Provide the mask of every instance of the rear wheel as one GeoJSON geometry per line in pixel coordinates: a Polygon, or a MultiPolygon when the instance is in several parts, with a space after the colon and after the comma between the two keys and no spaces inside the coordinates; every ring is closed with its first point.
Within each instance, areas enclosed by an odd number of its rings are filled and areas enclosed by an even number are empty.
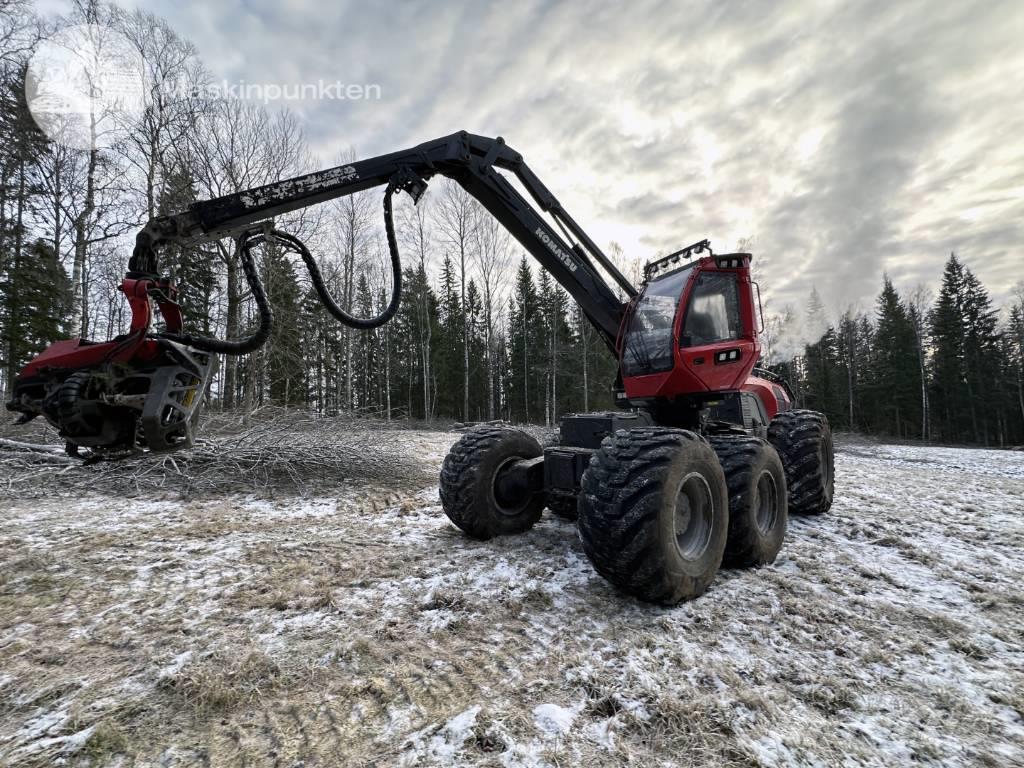
{"type": "Polygon", "coordinates": [[[808,410],[792,410],[777,414],[769,426],[769,440],[779,453],[786,474],[789,512],[795,514],[824,514],[831,506],[834,494],[834,455],[832,435],[828,420],[823,414],[808,410]]]}
{"type": "Polygon", "coordinates": [[[545,502],[542,494],[523,491],[511,498],[505,485],[498,482],[503,472],[517,461],[534,458],[542,454],[541,446],[534,438],[522,431],[508,428],[488,426],[474,429],[463,435],[450,451],[443,464],[440,477],[440,495],[444,512],[459,528],[474,538],[487,539],[500,535],[521,533],[532,527],[541,516],[545,502]]]}
{"type": "Polygon", "coordinates": [[[621,430],[605,439],[583,475],[578,525],[583,548],[597,571],[614,585],[641,599],[662,604],[673,604],[696,597],[707,589],[722,562],[728,527],[728,505],[724,475],[714,452],[707,442],[690,431],[656,427],[621,430]]]}
{"type": "Polygon", "coordinates": [[[753,566],[773,563],[783,544],[787,525],[787,500],[786,481],[782,462],[776,450],[763,440],[753,437],[731,437],[719,436],[708,440],[719,458],[726,480],[729,499],[729,528],[724,563],[733,566],[753,566]]]}

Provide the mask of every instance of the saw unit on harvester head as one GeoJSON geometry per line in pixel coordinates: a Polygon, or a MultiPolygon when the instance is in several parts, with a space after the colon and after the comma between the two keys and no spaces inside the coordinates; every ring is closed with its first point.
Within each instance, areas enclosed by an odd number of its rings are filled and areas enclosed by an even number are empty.
{"type": "Polygon", "coordinates": [[[772,563],[783,544],[789,512],[821,514],[831,506],[834,482],[832,436],[823,414],[793,408],[793,396],[783,379],[759,367],[760,300],[747,253],[714,254],[706,239],[646,265],[640,288],[629,282],[505,141],[461,132],[407,149],[191,205],[182,213],[156,217],[140,232],[121,289],[133,309],[129,332],[106,343],[77,339],[54,343],[20,372],[7,405],[24,422],[41,415],[57,428],[71,453],[114,458],[143,450],[170,451],[190,446],[218,354],[241,355],[258,349],[269,338],[274,316],[258,275],[251,249],[269,240],[301,256],[324,307],[341,322],[355,328],[372,329],[391,320],[401,301],[401,268],[392,215],[392,194],[403,190],[417,202],[435,174],[453,179],[486,208],[572,297],[620,364],[613,391],[618,411],[563,416],[558,443],[543,447],[524,430],[486,425],[465,433],[444,460],[439,490],[445,513],[465,533],[481,539],[527,531],[547,507],[558,516],[576,519],[583,547],[599,574],[640,599],[671,604],[700,595],[723,563],[744,566],[772,563]],[[274,216],[385,184],[384,215],[394,286],[389,306],[375,318],[355,318],[339,307],[327,289],[315,261],[301,240],[272,226],[274,216]],[[184,333],[174,286],[159,276],[159,249],[170,245],[186,247],[232,236],[261,320],[247,339],[223,340],[184,333]],[[533,200],[532,205],[501,171],[512,173],[533,200]],[[161,331],[151,329],[154,303],[164,319],[161,331]],[[601,271],[628,297],[621,301],[601,271]]]}

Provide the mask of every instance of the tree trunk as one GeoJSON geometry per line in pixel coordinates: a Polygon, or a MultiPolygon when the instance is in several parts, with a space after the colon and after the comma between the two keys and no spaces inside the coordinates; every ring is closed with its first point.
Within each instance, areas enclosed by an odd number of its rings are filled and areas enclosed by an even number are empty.
{"type": "Polygon", "coordinates": [[[391,421],[391,333],[386,328],[384,331],[384,405],[385,421],[391,421]]]}
{"type": "MultiPolygon", "coordinates": [[[[16,204],[13,258],[10,272],[20,273],[20,268],[24,258],[23,249],[24,245],[23,224],[25,193],[25,161],[22,157],[19,167],[18,194],[16,204]]],[[[17,346],[19,339],[18,334],[11,332],[8,339],[6,383],[8,387],[12,385],[19,368],[17,346]]],[[[12,286],[11,306],[9,308],[11,326],[15,323],[19,314],[17,287],[12,286]]]]}
{"type": "MultiPolygon", "coordinates": [[[[550,426],[557,418],[557,410],[558,406],[557,393],[558,353],[558,341],[557,332],[559,315],[557,296],[553,293],[552,331],[551,379],[551,414],[547,425],[550,426]]],[[[553,290],[557,293],[557,287],[553,290]]]]}
{"type": "MultiPolygon", "coordinates": [[[[227,298],[226,319],[226,334],[228,339],[235,339],[239,337],[240,315],[240,305],[238,265],[237,254],[233,252],[228,255],[226,267],[226,294],[227,298]]],[[[238,384],[237,380],[238,372],[238,357],[233,355],[225,355],[225,372],[223,401],[225,409],[235,407],[238,384]]]]}
{"type": "Polygon", "coordinates": [[[1020,371],[1018,371],[1018,403],[1022,419],[1024,423],[1024,376],[1022,376],[1020,371]]]}
{"type": "MultiPolygon", "coordinates": [[[[431,401],[431,374],[430,355],[431,335],[432,331],[428,303],[428,295],[426,283],[425,253],[421,250],[421,273],[423,277],[423,283],[421,287],[420,306],[420,349],[422,361],[424,419],[428,421],[432,418],[431,401]]],[[[409,415],[412,415],[411,399],[410,397],[409,415]]]]}
{"type": "Polygon", "coordinates": [[[488,419],[493,421],[495,417],[494,388],[494,366],[493,364],[494,356],[492,348],[492,321],[491,299],[489,295],[486,300],[487,305],[485,309],[485,336],[488,393],[488,419]]]}
{"type": "Polygon", "coordinates": [[[470,344],[469,331],[470,327],[469,316],[466,305],[466,263],[465,242],[464,238],[460,241],[461,303],[463,318],[463,411],[464,421],[470,421],[469,404],[469,348],[470,344]]]}
{"type": "Polygon", "coordinates": [[[86,262],[89,232],[89,222],[95,210],[95,177],[98,160],[98,150],[89,150],[88,155],[89,159],[87,165],[85,193],[82,209],[74,219],[74,257],[71,281],[72,285],[72,301],[69,322],[70,332],[84,336],[87,331],[87,321],[88,297],[85,289],[86,275],[86,262]]]}
{"type": "Polygon", "coordinates": [[[524,421],[529,424],[528,385],[528,340],[526,322],[526,301],[524,296],[522,309],[523,321],[523,363],[524,375],[523,380],[524,402],[524,421]]]}

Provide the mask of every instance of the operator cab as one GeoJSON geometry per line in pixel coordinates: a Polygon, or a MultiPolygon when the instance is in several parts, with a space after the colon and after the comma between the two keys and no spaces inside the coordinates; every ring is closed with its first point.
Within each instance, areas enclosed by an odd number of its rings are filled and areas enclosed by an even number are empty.
{"type": "Polygon", "coordinates": [[[750,272],[750,253],[710,255],[675,266],[693,251],[710,251],[705,242],[646,265],[644,286],[627,311],[619,347],[621,371],[626,397],[630,405],[644,407],[681,402],[692,408],[714,399],[719,393],[739,391],[750,375],[759,355],[758,324],[750,272]]]}

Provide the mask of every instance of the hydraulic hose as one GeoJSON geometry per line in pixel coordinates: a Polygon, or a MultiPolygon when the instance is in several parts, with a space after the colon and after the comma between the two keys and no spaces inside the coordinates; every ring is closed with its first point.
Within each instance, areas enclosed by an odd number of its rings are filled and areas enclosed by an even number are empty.
{"type": "Polygon", "coordinates": [[[326,286],[318,265],[306,246],[297,238],[287,233],[276,230],[271,230],[271,235],[278,240],[290,246],[302,259],[309,273],[312,284],[324,306],[332,316],[345,325],[353,328],[365,330],[378,328],[391,320],[400,306],[402,291],[401,262],[393,222],[392,197],[396,187],[389,184],[384,195],[384,211],[385,227],[392,269],[393,285],[391,300],[385,309],[377,316],[370,318],[359,318],[351,315],[338,305],[326,286]]]}
{"type": "Polygon", "coordinates": [[[259,311],[259,324],[255,332],[246,338],[235,340],[224,340],[211,337],[187,334],[161,334],[161,338],[167,338],[197,349],[209,352],[230,355],[241,355],[253,352],[263,346],[269,338],[274,322],[273,310],[268,300],[252,254],[252,249],[265,240],[265,233],[261,230],[249,230],[239,235],[236,242],[243,271],[259,311]]]}
{"type": "Polygon", "coordinates": [[[361,330],[375,329],[387,323],[394,317],[401,303],[402,287],[401,262],[393,220],[392,197],[397,187],[393,184],[388,184],[383,203],[386,234],[393,276],[393,288],[390,302],[379,315],[369,318],[355,317],[339,306],[327,287],[316,261],[304,243],[294,235],[275,229],[251,229],[238,236],[237,246],[243,271],[259,312],[259,324],[253,335],[237,340],[224,340],[211,337],[188,334],[159,334],[163,338],[167,338],[200,350],[229,355],[241,355],[253,352],[263,346],[268,340],[274,324],[273,312],[260,279],[251,250],[269,239],[281,243],[301,257],[310,276],[312,284],[321,302],[331,315],[344,325],[361,330]]]}

